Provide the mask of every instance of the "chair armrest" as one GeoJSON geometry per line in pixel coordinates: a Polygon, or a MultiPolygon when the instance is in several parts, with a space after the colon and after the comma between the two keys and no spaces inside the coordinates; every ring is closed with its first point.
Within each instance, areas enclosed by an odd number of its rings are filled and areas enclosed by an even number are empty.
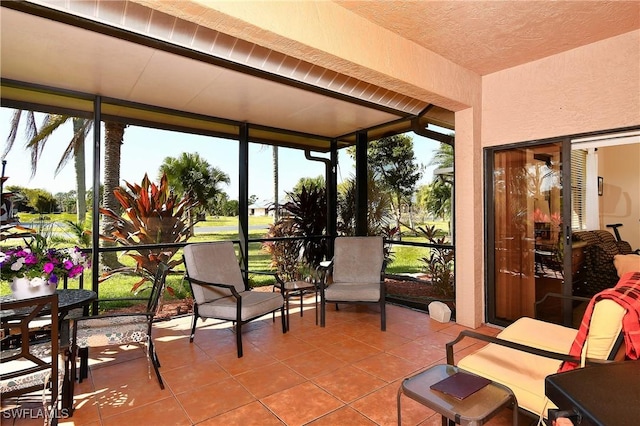
{"type": "Polygon", "coordinates": [[[208,282],[185,276],[185,279],[191,283],[203,286],[208,286],[224,288],[230,290],[233,296],[237,298],[241,298],[240,294],[237,291],[234,285],[218,283],[208,282]]]}
{"type": "Polygon", "coordinates": [[[262,271],[247,271],[248,274],[261,275],[270,275],[274,277],[278,283],[280,285],[284,285],[284,282],[278,273],[274,272],[262,271]]]}
{"type": "MultiPolygon", "coordinates": [[[[535,355],[547,358],[556,359],[560,361],[568,361],[580,364],[581,360],[580,357],[576,357],[571,355],[549,351],[526,345],[521,344],[476,332],[469,330],[462,330],[456,339],[446,344],[446,348],[447,364],[454,365],[454,361],[453,346],[462,340],[463,338],[468,337],[503,346],[535,355]]],[[[603,364],[613,362],[608,360],[592,359],[587,358],[586,363],[591,364],[603,364]]]]}
{"type": "Polygon", "coordinates": [[[318,278],[318,281],[320,288],[323,292],[327,285],[327,278],[332,272],[334,262],[332,258],[331,260],[327,261],[320,262],[316,268],[316,274],[318,278]]]}

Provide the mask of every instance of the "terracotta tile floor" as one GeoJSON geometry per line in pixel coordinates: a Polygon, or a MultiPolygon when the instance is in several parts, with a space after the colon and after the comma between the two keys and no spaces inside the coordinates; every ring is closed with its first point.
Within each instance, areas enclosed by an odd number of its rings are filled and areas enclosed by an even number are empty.
{"type": "MultiPolygon", "coordinates": [[[[273,322],[271,316],[247,325],[243,331],[244,357],[239,360],[236,355],[235,336],[230,324],[210,320],[199,323],[194,342],[189,344],[190,316],[154,324],[154,339],[162,366],[161,371],[166,388],[161,391],[152,370],[149,377],[145,353],[137,347],[107,348],[92,348],[90,352],[90,371],[88,379],[76,385],[74,400],[75,411],[73,417],[60,420],[59,425],[105,426],[110,425],[314,425],[397,425],[396,395],[402,379],[437,363],[445,363],[445,343],[453,339],[463,327],[453,323],[442,324],[432,320],[426,314],[398,306],[387,305],[387,332],[380,332],[380,314],[373,308],[352,305],[328,310],[326,328],[316,327],[314,309],[306,309],[303,317],[292,310],[290,332],[282,334],[280,318],[273,322]]],[[[11,418],[9,413],[41,405],[41,395],[3,401],[2,425],[42,425],[42,419],[11,418]]],[[[441,425],[440,415],[403,396],[402,403],[403,425],[441,425]]],[[[494,426],[511,425],[511,410],[505,409],[488,423],[494,426]]],[[[462,354],[472,349],[473,341],[467,339],[455,347],[462,354]]],[[[483,326],[480,331],[495,335],[499,330],[483,326]]],[[[522,424],[532,424],[531,419],[523,418],[522,424]]]]}

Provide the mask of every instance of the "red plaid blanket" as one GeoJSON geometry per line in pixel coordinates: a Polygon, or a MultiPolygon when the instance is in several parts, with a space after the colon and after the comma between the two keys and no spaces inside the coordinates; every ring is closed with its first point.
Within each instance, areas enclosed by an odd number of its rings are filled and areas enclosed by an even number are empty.
{"type": "MultiPolygon", "coordinates": [[[[589,332],[591,318],[595,304],[598,300],[609,299],[614,300],[626,309],[622,326],[626,348],[626,356],[628,359],[635,360],[640,358],[640,272],[630,272],[623,275],[614,288],[607,289],[595,295],[589,303],[584,315],[576,337],[571,347],[569,354],[580,358],[581,353],[589,332]]],[[[558,371],[559,372],[568,371],[579,367],[579,363],[569,362],[563,362],[558,371]]]]}

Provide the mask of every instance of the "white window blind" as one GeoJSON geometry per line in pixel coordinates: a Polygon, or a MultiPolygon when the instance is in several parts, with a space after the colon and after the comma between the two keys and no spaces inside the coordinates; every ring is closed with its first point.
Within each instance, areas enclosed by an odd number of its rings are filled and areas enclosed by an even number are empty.
{"type": "Polygon", "coordinates": [[[586,229],[586,168],[587,150],[583,149],[577,149],[571,151],[571,179],[572,201],[572,230],[581,230],[586,229]]]}

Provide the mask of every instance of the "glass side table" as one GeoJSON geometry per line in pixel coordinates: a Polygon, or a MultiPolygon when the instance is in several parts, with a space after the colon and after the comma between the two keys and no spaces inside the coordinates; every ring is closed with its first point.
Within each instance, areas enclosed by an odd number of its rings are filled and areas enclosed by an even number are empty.
{"type": "Polygon", "coordinates": [[[404,395],[439,413],[442,417],[442,425],[446,426],[450,424],[473,425],[482,425],[503,408],[509,406],[513,406],[513,425],[517,425],[518,417],[518,407],[516,398],[512,391],[507,387],[498,383],[492,382],[478,391],[463,399],[459,399],[431,389],[430,386],[462,370],[455,366],[449,365],[436,365],[411,377],[404,379],[398,391],[397,397],[398,425],[401,425],[401,396],[404,395]]]}

